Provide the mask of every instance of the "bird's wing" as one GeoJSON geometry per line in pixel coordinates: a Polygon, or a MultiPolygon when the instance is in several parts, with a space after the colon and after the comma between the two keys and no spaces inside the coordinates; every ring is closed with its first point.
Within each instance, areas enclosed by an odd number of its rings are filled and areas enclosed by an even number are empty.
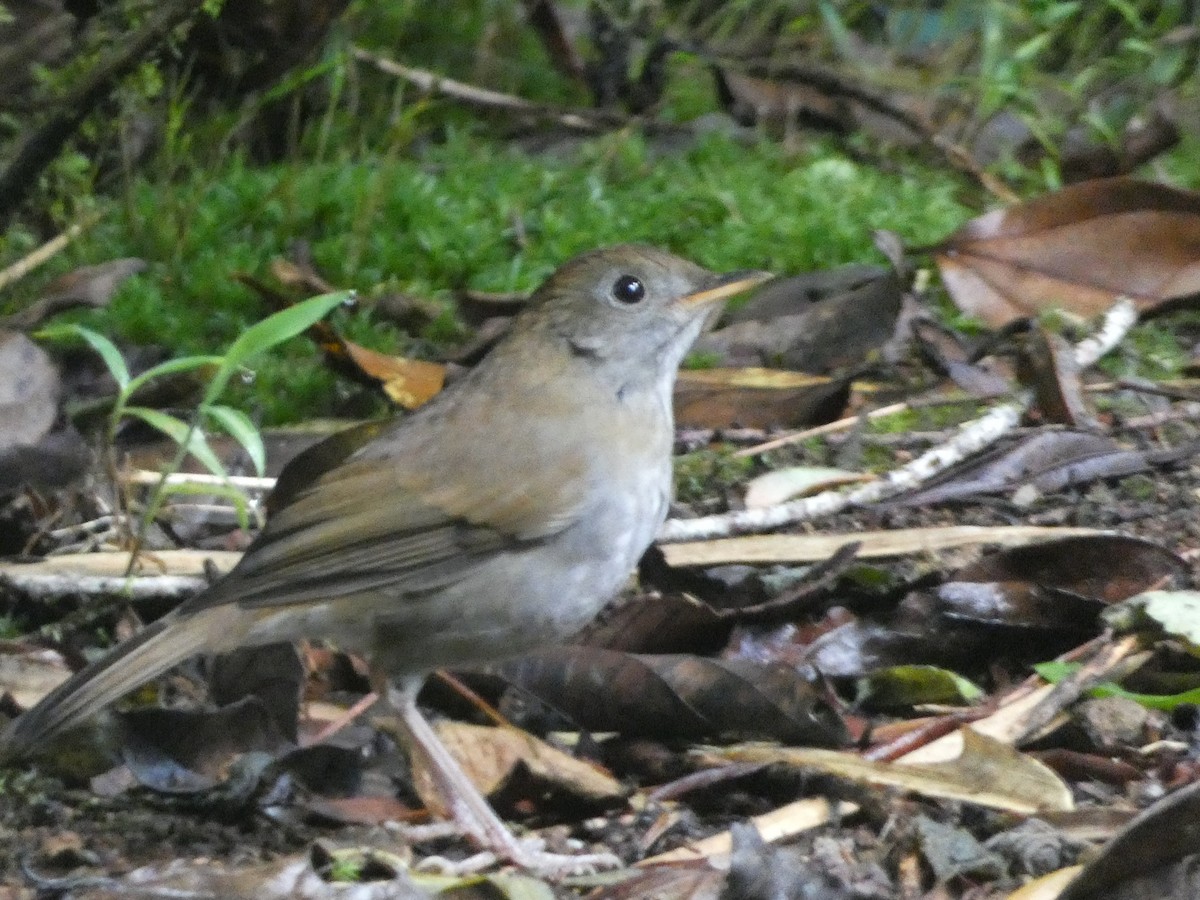
{"type": "Polygon", "coordinates": [[[451,451],[440,462],[426,459],[424,467],[398,454],[353,459],[329,472],[276,513],[230,575],[197,598],[189,612],[231,602],[252,610],[322,601],[382,588],[398,596],[417,595],[438,589],[467,575],[474,566],[503,550],[550,537],[577,519],[582,512],[585,460],[568,457],[555,459],[552,472],[541,471],[535,480],[523,482],[497,475],[494,467],[459,458],[451,451]]]}

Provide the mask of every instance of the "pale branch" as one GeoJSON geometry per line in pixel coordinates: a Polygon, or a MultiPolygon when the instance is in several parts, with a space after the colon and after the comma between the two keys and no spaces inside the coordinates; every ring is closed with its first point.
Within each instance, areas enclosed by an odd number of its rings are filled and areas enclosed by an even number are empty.
{"type": "Polygon", "coordinates": [[[67,247],[69,243],[101,219],[98,214],[90,214],[67,228],[64,232],[51,239],[4,269],[0,271],[0,292],[15,283],[46,262],[67,247]]]}
{"type": "MultiPolygon", "coordinates": [[[[834,490],[798,500],[758,509],[737,511],[693,519],[672,519],[665,522],[657,537],[660,543],[728,537],[734,534],[763,531],[836,513],[849,508],[873,504],[920,486],[936,475],[991,445],[1016,427],[1031,401],[1031,393],[1021,392],[1016,401],[997,406],[982,416],[959,427],[949,441],[928,451],[905,465],[862,487],[850,491],[834,490]]],[[[1117,346],[1136,321],[1136,311],[1128,298],[1121,298],[1109,310],[1096,334],[1080,342],[1073,349],[1080,366],[1090,365],[1117,346]]]]}
{"type": "Polygon", "coordinates": [[[518,96],[483,88],[423,70],[409,67],[359,47],[354,47],[351,52],[356,59],[371,64],[381,71],[399,78],[434,96],[442,96],[477,107],[524,114],[540,119],[554,121],[567,128],[593,133],[625,124],[626,119],[616,114],[600,110],[576,109],[562,109],[540,104],[518,96]]]}

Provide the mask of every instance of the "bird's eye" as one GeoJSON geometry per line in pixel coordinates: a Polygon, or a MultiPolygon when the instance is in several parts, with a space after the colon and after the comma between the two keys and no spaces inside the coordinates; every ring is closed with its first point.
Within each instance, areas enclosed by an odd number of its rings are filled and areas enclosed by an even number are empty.
{"type": "Polygon", "coordinates": [[[612,288],[612,296],[621,303],[630,305],[638,303],[644,299],[646,291],[643,283],[635,277],[628,275],[624,275],[617,279],[612,288]]]}

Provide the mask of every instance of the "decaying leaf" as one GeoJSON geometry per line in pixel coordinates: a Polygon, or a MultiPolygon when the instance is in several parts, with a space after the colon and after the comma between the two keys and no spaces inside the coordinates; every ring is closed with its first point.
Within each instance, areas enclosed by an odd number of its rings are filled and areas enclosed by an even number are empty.
{"type": "Polygon", "coordinates": [[[923,764],[875,762],[852,753],[809,748],[735,747],[716,751],[714,755],[735,761],[779,763],[813,769],[866,784],[901,788],[926,796],[954,799],[1013,812],[1032,813],[1042,809],[1061,810],[1073,808],[1071,789],[1045,765],[1001,742],[966,728],[962,730],[963,752],[958,758],[942,763],[923,764]]]}
{"type": "Polygon", "coordinates": [[[1124,600],[1159,583],[1166,578],[1186,575],[1188,566],[1177,554],[1152,541],[1124,535],[1102,535],[1072,537],[994,552],[959,570],[947,580],[961,582],[1000,582],[1023,581],[1096,599],[1110,604],[1124,600]]]}
{"type": "Polygon", "coordinates": [[[1018,361],[1018,378],[1034,391],[1034,405],[1046,421],[1073,427],[1096,428],[1097,423],[1085,398],[1080,373],[1081,368],[1076,358],[1072,344],[1062,337],[1036,326],[1022,343],[1018,361]]]}
{"type": "Polygon", "coordinates": [[[55,651],[15,641],[0,642],[0,696],[8,694],[23,708],[29,708],[70,675],[71,671],[61,654],[55,651]]]}
{"type": "Polygon", "coordinates": [[[795,372],[755,368],[694,370],[681,372],[675,387],[674,400],[676,419],[680,425],[707,428],[724,428],[736,425],[744,427],[804,427],[829,421],[839,416],[849,395],[848,380],[805,375],[795,372]]]}
{"type": "Polygon", "coordinates": [[[858,685],[858,701],[872,709],[910,707],[926,703],[951,704],[973,703],[981,698],[983,691],[966,679],[949,670],[923,665],[892,666],[878,670],[861,679],[858,685]]]}
{"type": "Polygon", "coordinates": [[[747,509],[768,507],[791,499],[848,484],[874,480],[872,475],[827,467],[811,466],[802,466],[775,470],[756,477],[747,484],[744,502],[747,509]]]}
{"type": "MultiPolygon", "coordinates": [[[[530,734],[512,727],[485,727],[443,719],[435,725],[440,741],[455,757],[466,773],[485,796],[494,794],[508,786],[513,778],[519,774],[532,779],[538,787],[533,793],[539,795],[550,790],[575,798],[576,802],[603,803],[618,799],[626,793],[620,782],[597,767],[577,759],[530,734]]],[[[443,792],[436,785],[426,766],[422,753],[415,753],[412,760],[414,785],[426,806],[435,810],[444,808],[443,792]]]]}
{"type": "Polygon", "coordinates": [[[1200,656],[1200,591],[1188,590],[1171,591],[1155,590],[1133,596],[1107,611],[1104,617],[1109,624],[1119,631],[1130,631],[1149,628],[1183,642],[1192,654],[1200,656]]]}
{"type": "Polygon", "coordinates": [[[578,645],[538,651],[495,667],[508,681],[546,702],[584,728],[595,731],[619,731],[627,735],[650,735],[656,737],[695,737],[737,734],[821,746],[840,746],[847,741],[846,727],[818,687],[788,666],[744,660],[720,660],[680,654],[664,655],[636,655],[578,645]]]}
{"type": "Polygon", "coordinates": [[[944,281],[958,307],[996,328],[1054,305],[1085,317],[1105,311],[1120,295],[1132,298],[1142,312],[1153,310],[1166,301],[1200,293],[1200,194],[1138,179],[1116,178],[1083,182],[1019,205],[989,213],[973,220],[932,249],[944,281]]]}
{"type": "Polygon", "coordinates": [[[769,366],[817,374],[854,370],[892,337],[902,303],[902,287],[893,271],[876,266],[853,265],[827,271],[819,271],[775,280],[756,291],[748,301],[723,317],[721,327],[700,337],[695,349],[702,354],[719,354],[722,366],[769,366]]]}
{"type": "Polygon", "coordinates": [[[589,893],[589,900],[644,900],[649,897],[658,900],[720,900],[724,895],[722,891],[726,880],[725,873],[702,858],[669,865],[653,865],[636,872],[627,879],[614,884],[600,887],[589,893]]]}
{"type": "Polygon", "coordinates": [[[375,351],[341,338],[340,342],[350,360],[365,374],[378,381],[389,398],[405,409],[415,409],[439,392],[444,385],[446,373],[445,366],[423,360],[392,356],[375,351]]]}
{"type": "Polygon", "coordinates": [[[1197,896],[1200,885],[1200,785],[1193,783],[1160,800],[1140,814],[1089,863],[1059,896],[1059,900],[1131,900],[1146,897],[1180,900],[1197,896]]]}
{"type": "Polygon", "coordinates": [[[0,318],[0,326],[22,330],[34,329],[59,312],[81,306],[100,308],[107,306],[116,290],[127,278],[144,270],[148,264],[139,258],[123,258],[80,268],[55,279],[43,289],[41,297],[28,307],[10,316],[0,318]]]}

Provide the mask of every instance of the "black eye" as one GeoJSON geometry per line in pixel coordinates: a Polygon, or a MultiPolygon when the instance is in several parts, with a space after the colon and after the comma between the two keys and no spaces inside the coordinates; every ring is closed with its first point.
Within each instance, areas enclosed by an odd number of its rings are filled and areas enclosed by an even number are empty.
{"type": "Polygon", "coordinates": [[[645,288],[641,281],[635,277],[628,275],[624,275],[617,279],[612,288],[612,296],[621,303],[628,304],[636,304],[645,298],[645,288]]]}

